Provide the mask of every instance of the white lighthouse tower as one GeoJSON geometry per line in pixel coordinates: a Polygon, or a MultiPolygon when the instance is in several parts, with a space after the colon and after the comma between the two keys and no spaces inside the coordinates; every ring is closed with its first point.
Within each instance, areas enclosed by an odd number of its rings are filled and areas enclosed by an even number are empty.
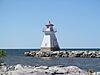
{"type": "Polygon", "coordinates": [[[55,51],[60,50],[57,40],[56,35],[55,37],[55,32],[57,32],[57,31],[53,29],[53,27],[54,25],[50,23],[50,20],[48,25],[45,25],[47,26],[43,29],[44,35],[44,36],[41,47],[41,51],[55,51]]]}

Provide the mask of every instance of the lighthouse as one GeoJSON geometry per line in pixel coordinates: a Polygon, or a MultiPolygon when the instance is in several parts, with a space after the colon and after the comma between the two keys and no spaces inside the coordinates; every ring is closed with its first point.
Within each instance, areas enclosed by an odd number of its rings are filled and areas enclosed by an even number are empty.
{"type": "Polygon", "coordinates": [[[49,25],[48,23],[44,29],[43,28],[44,35],[43,40],[41,46],[41,51],[55,51],[60,50],[57,40],[56,35],[55,37],[55,33],[58,31],[54,30],[53,26],[55,25],[51,24],[50,20],[49,23],[49,25]]]}

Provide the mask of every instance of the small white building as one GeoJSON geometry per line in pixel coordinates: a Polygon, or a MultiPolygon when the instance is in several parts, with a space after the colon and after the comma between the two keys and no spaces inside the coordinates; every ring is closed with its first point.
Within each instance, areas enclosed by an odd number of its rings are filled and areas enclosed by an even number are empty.
{"type": "Polygon", "coordinates": [[[50,20],[48,25],[45,25],[47,26],[43,29],[44,35],[44,36],[41,46],[41,51],[55,51],[60,50],[57,40],[56,35],[55,37],[55,32],[58,32],[54,30],[53,27],[54,25],[50,23],[50,20]]]}

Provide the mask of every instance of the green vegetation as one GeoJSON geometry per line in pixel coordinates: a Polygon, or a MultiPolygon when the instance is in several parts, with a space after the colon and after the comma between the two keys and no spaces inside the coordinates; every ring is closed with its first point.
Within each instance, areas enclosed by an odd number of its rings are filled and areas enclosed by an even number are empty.
{"type": "Polygon", "coordinates": [[[2,49],[0,49],[0,57],[6,56],[6,52],[2,49]]]}

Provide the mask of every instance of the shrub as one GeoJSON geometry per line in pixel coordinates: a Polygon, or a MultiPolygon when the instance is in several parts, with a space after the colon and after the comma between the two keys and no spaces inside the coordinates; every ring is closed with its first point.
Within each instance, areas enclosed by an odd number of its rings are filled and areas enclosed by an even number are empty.
{"type": "Polygon", "coordinates": [[[0,57],[6,56],[6,52],[2,49],[0,49],[0,57]]]}

